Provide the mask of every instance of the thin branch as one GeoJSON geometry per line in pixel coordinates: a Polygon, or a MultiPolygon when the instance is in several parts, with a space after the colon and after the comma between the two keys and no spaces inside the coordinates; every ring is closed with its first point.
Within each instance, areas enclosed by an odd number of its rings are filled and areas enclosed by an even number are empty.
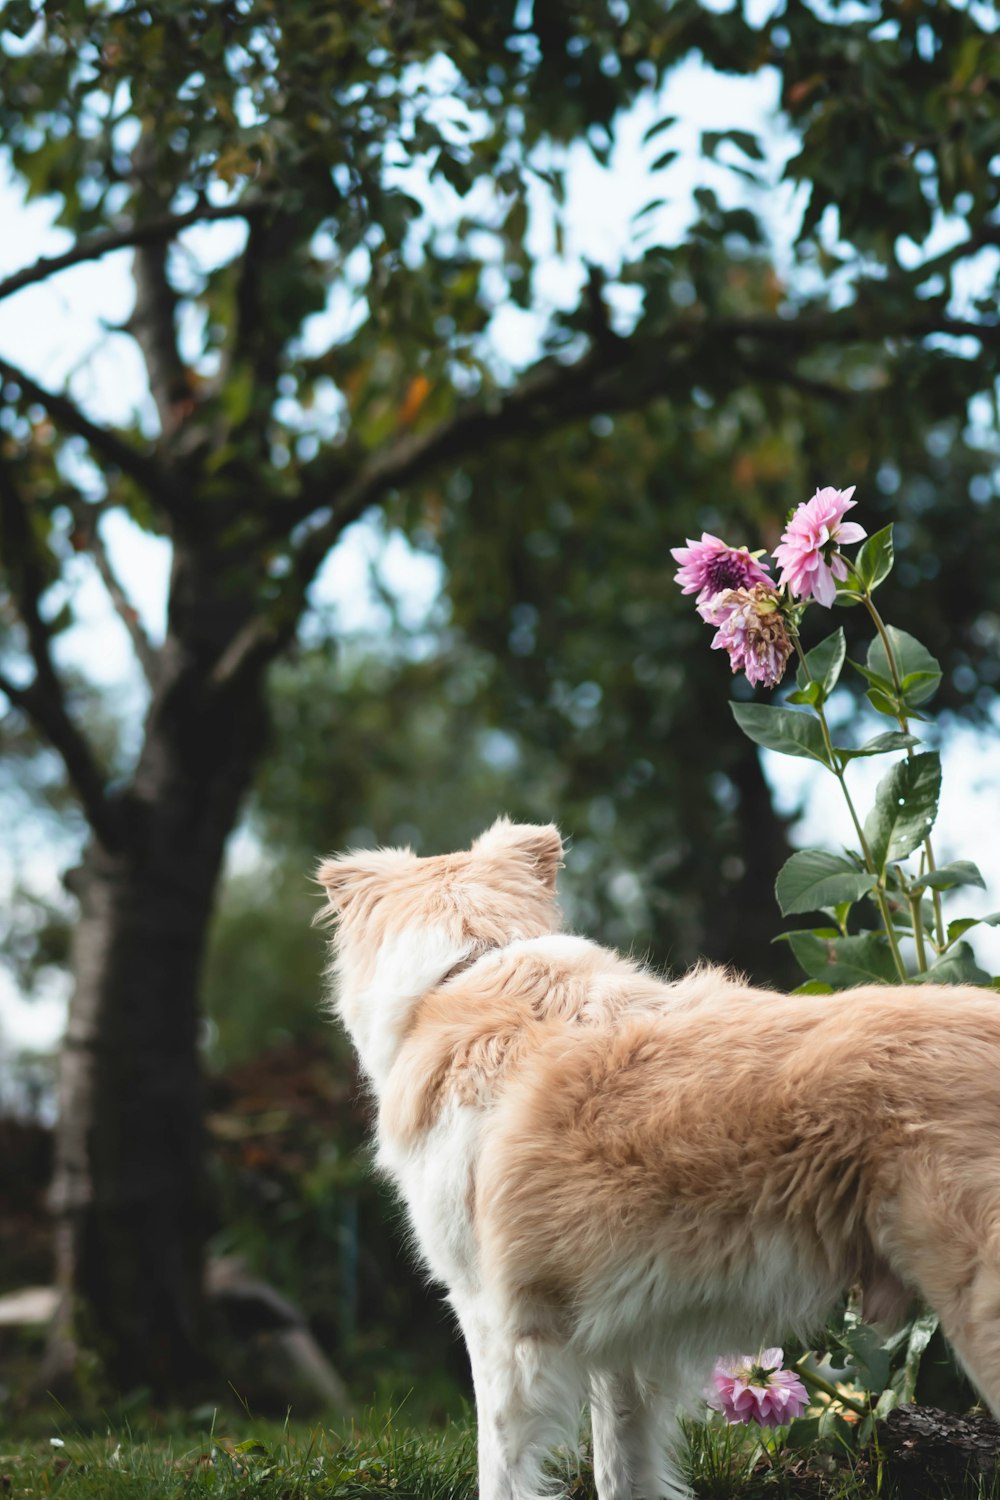
{"type": "Polygon", "coordinates": [[[287,641],[294,628],[282,630],[276,621],[264,613],[252,617],[237,631],[219,657],[210,675],[210,687],[217,692],[223,691],[256,666],[274,657],[287,641]]]}
{"type": "Polygon", "coordinates": [[[85,440],[97,458],[131,477],[151,496],[157,499],[169,510],[175,509],[178,498],[172,482],[163,467],[153,458],[141,452],[118,433],[89,419],[71,398],[40,385],[21,370],[4,359],[0,359],[0,382],[5,380],[17,385],[28,400],[43,407],[56,424],[85,440]]]}
{"type": "Polygon", "coordinates": [[[69,716],[61,699],[46,691],[37,677],[28,687],[18,687],[0,673],[0,692],[31,720],[62,759],[71,786],[95,835],[107,849],[114,850],[121,845],[121,828],[113,806],[108,798],[105,784],[91,753],[90,746],[69,716]]]}
{"type": "Polygon", "coordinates": [[[63,685],[55,670],[50,651],[51,630],[40,613],[40,600],[47,582],[34,551],[34,544],[24,507],[7,466],[0,462],[0,527],[11,558],[11,581],[14,600],[26,630],[30,652],[35,668],[35,679],[26,687],[18,687],[4,676],[0,687],[11,703],[29,716],[63,760],[70,782],[97,837],[108,848],[118,847],[120,828],[100,770],[89,743],[68,712],[63,685]]]}
{"type": "Polygon", "coordinates": [[[195,224],[238,218],[249,219],[261,211],[263,205],[256,201],[230,205],[200,205],[182,214],[164,214],[139,223],[97,233],[79,240],[72,248],[60,255],[41,258],[0,281],[0,300],[73,266],[98,259],[117,250],[168,241],[195,224]]]}
{"type": "Polygon", "coordinates": [[[112,603],[130,636],[136,656],[149,683],[153,684],[159,667],[159,653],[147,633],[136,609],[117,576],[98,528],[97,507],[85,505],[74,505],[73,512],[84,538],[86,547],[91,554],[112,603]]]}

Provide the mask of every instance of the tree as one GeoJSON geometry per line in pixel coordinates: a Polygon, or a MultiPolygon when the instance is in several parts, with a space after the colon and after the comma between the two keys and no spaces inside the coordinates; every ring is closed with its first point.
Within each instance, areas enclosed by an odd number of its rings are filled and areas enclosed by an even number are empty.
{"type": "MultiPolygon", "coordinates": [[[[644,487],[668,466],[693,483],[721,435],[732,462],[725,491],[752,524],[800,499],[807,455],[832,456],[846,430],[870,461],[892,421],[928,431],[958,425],[995,379],[994,304],[960,295],[960,274],[996,239],[997,54],[987,27],[969,10],[903,0],[857,20],[821,19],[796,0],[761,25],[687,1],[524,6],[514,0],[318,8],[302,0],[42,5],[15,0],[4,10],[0,133],[29,192],[57,195],[70,248],[6,279],[0,297],[105,253],[130,250],[136,303],[124,331],[142,351],[153,409],[125,431],[107,425],[79,399],[1,360],[0,547],[3,557],[0,683],[17,734],[29,723],[59,755],[91,834],[73,885],[81,906],[72,946],[75,990],[62,1068],[55,1200],[64,1304],[52,1350],[67,1364],[79,1339],[98,1342],[114,1382],[177,1389],[206,1361],[200,1310],[201,1178],[197,1033],[199,969],[224,847],[265,745],[267,667],[292,646],[318,570],[345,528],[379,505],[443,554],[454,578],[456,615],[472,634],[499,644],[514,606],[546,579],[545,532],[579,558],[568,607],[588,611],[596,567],[586,528],[609,502],[578,466],[595,462],[601,430],[641,449],[624,471],[644,487]],[[756,213],[698,190],[699,220],[682,245],[653,245],[610,280],[592,269],[573,310],[547,319],[531,366],[510,379],[487,338],[497,299],[534,306],[537,255],[525,228],[540,189],[558,243],[572,141],[607,161],[616,117],[691,53],[730,73],[774,67],[798,150],[783,170],[807,198],[790,274],[780,277],[756,213]],[[135,765],[112,778],[56,665],[60,569],[74,549],[90,555],[127,627],[150,688],[135,765]],[[154,646],[115,575],[101,523],[116,508],[170,540],[173,555],[166,640],[154,646]],[[221,265],[193,270],[180,251],[190,226],[228,218],[244,226],[242,248],[221,265]],[[941,211],[962,216],[963,236],[949,250],[912,259],[941,211]],[[539,518],[536,497],[565,478],[575,503],[539,518]],[[641,309],[629,323],[612,316],[617,284],[638,288],[641,309]],[[342,312],[335,332],[316,345],[309,320],[332,304],[342,312]],[[455,216],[437,229],[427,203],[449,190],[455,216]],[[737,435],[755,439],[741,470],[737,435]]],[[[750,132],[705,133],[701,153],[751,177],[765,151],[750,132]]],[[[542,706],[545,661],[528,649],[498,699],[542,706]]],[[[969,437],[946,473],[989,484],[989,456],[969,437]]],[[[669,121],[655,120],[647,148],[665,170],[669,121]]],[[[571,773],[583,787],[599,768],[593,744],[571,773]]],[[[664,677],[674,719],[690,680],[664,677]]],[[[606,466],[602,471],[629,533],[629,505],[606,466]]],[[[675,510],[678,537],[699,511],[690,498],[675,510]]],[[[598,617],[616,608],[617,584],[598,590],[598,617]]],[[[981,600],[962,599],[967,633],[981,600]]],[[[623,776],[626,729],[613,732],[623,776]]],[[[538,639],[560,626],[539,612],[538,639]]]]}

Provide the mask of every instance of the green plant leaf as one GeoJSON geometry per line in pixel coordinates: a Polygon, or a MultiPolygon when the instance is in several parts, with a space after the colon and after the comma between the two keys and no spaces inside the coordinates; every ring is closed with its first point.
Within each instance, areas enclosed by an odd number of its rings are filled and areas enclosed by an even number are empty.
{"type": "Polygon", "coordinates": [[[920,844],[932,827],[937,811],[941,779],[940,757],[937,752],[926,752],[895,764],[878,785],[875,805],[865,821],[865,835],[877,870],[883,871],[887,863],[904,858],[920,844]]]}
{"type": "Polygon", "coordinates": [[[831,989],[826,980],[820,978],[831,959],[831,943],[839,937],[837,929],[794,929],[774,937],[773,942],[787,942],[802,970],[814,980],[819,980],[827,989],[831,989]]]}
{"type": "Polygon", "coordinates": [[[836,753],[844,763],[855,758],[873,756],[914,747],[920,743],[917,737],[905,734],[900,731],[886,731],[874,737],[858,748],[850,749],[836,746],[836,753]]]}
{"type": "Polygon", "coordinates": [[[798,929],[781,934],[774,941],[787,941],[799,964],[810,977],[832,990],[840,990],[864,983],[892,983],[898,979],[893,959],[884,934],[871,932],[843,938],[836,929],[798,929]]]}
{"type": "Polygon", "coordinates": [[[876,883],[876,876],[860,870],[846,858],[821,849],[809,849],[794,853],[785,863],[778,875],[775,886],[776,897],[783,916],[814,911],[843,902],[853,902],[871,890],[876,883]]]}
{"type": "Polygon", "coordinates": [[[955,919],[948,923],[947,934],[947,940],[950,944],[960,937],[967,931],[980,924],[992,926],[1000,925],[1000,913],[992,913],[978,917],[969,917],[955,919]]]}
{"type": "Polygon", "coordinates": [[[892,695],[886,693],[881,689],[874,686],[868,689],[866,696],[871,705],[879,712],[893,718],[900,718],[900,707],[892,695]]]}
{"type": "Polygon", "coordinates": [[[871,686],[878,687],[888,695],[892,695],[894,688],[891,679],[876,671],[871,670],[869,666],[850,659],[849,664],[865,678],[871,686]]]}
{"type": "Polygon", "coordinates": [[[893,527],[891,523],[866,540],[856,557],[855,567],[864,586],[870,590],[876,588],[889,574],[893,566],[894,556],[892,535],[893,527]]]}
{"type": "Polygon", "coordinates": [[[663,116],[645,131],[643,138],[643,144],[647,144],[660,134],[673,127],[678,122],[678,116],[674,115],[663,116]]]}
{"type": "Polygon", "coordinates": [[[828,995],[834,993],[833,988],[820,980],[810,979],[790,991],[791,995],[828,995]]]}
{"type": "Polygon", "coordinates": [[[789,1426],[783,1445],[786,1450],[793,1451],[813,1447],[819,1435],[820,1417],[802,1417],[794,1419],[789,1426]]]}
{"type": "Polygon", "coordinates": [[[829,767],[830,765],[819,722],[816,718],[809,714],[763,704],[731,702],[730,707],[738,725],[753,742],[765,748],[789,755],[814,759],[829,767]]]}
{"type": "Polygon", "coordinates": [[[843,629],[839,628],[805,654],[805,662],[798,667],[796,680],[800,691],[806,691],[810,682],[818,684],[825,700],[836,685],[846,658],[846,642],[843,629]]]}
{"type": "Polygon", "coordinates": [[[930,965],[925,973],[913,975],[913,982],[922,983],[989,985],[992,977],[977,964],[972,948],[967,942],[961,941],[930,965]]]}
{"type": "Polygon", "coordinates": [[[885,1347],[884,1336],[868,1324],[859,1321],[839,1340],[850,1356],[850,1364],[860,1377],[860,1382],[868,1392],[882,1391],[889,1379],[891,1366],[891,1355],[885,1347]]]}
{"type": "MultiPolygon", "coordinates": [[[[892,626],[887,626],[886,631],[895,660],[905,702],[910,706],[916,706],[928,700],[935,692],[942,675],[939,663],[921,643],[907,633],[892,626]]],[[[867,655],[867,670],[892,683],[892,673],[881,637],[877,636],[872,642],[867,655]]]]}
{"type": "Polygon", "coordinates": [[[965,860],[957,860],[919,877],[913,884],[926,888],[944,890],[962,886],[974,886],[985,889],[986,883],[979,869],[973,862],[965,860]]]}
{"type": "Polygon", "coordinates": [[[844,989],[867,983],[894,983],[899,979],[885,934],[871,932],[845,938],[839,938],[829,944],[830,959],[825,967],[814,976],[823,979],[837,989],[844,989]]]}

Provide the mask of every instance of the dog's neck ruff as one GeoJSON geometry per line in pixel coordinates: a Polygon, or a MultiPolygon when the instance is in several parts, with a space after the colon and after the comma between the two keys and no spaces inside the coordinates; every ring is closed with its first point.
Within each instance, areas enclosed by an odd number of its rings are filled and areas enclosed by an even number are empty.
{"type": "Polygon", "coordinates": [[[447,984],[453,979],[463,974],[483,957],[503,951],[503,946],[495,944],[477,944],[472,950],[450,968],[439,981],[439,985],[447,984]]]}

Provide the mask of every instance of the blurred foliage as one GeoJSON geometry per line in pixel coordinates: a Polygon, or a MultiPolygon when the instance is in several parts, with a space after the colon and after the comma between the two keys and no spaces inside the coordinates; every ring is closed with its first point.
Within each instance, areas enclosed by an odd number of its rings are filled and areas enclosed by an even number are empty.
{"type": "MultiPolygon", "coordinates": [[[[778,977],[783,958],[768,949],[771,879],[785,851],[755,760],[729,729],[723,665],[707,656],[707,635],[670,583],[669,546],[738,514],[741,544],[774,545],[785,513],[818,483],[856,484],[868,529],[895,519],[901,561],[891,618],[930,641],[946,665],[948,706],[985,715],[997,686],[1000,594],[995,568],[968,566],[997,548],[996,448],[988,427],[996,373],[995,297],[970,291],[996,261],[1000,62],[980,11],[909,1],[820,15],[792,0],[763,20],[682,0],[525,7],[510,0],[322,11],[296,0],[45,8],[20,0],[5,7],[0,67],[0,132],[28,195],[50,198],[79,244],[110,227],[197,208],[246,216],[240,249],[210,270],[181,241],[136,256],[137,305],[124,330],[143,350],[157,416],[137,407],[125,464],[78,427],[103,473],[67,461],[67,412],[8,382],[4,459],[32,502],[28,532],[13,507],[0,507],[9,594],[0,611],[7,654],[25,644],[15,607],[40,588],[52,639],[75,619],[71,571],[95,552],[95,514],[120,505],[140,524],[197,543],[242,610],[249,599],[289,634],[321,557],[313,541],[374,459],[392,469],[383,513],[443,563],[448,612],[419,642],[298,660],[274,674],[275,745],[257,799],[268,847],[303,860],[352,838],[407,838],[434,848],[463,842],[501,804],[525,816],[558,817],[574,841],[570,870],[574,921],[681,966],[703,952],[778,977]],[[778,251],[767,228],[776,144],[742,129],[702,133],[692,221],[678,243],[664,243],[655,200],[636,218],[632,258],[608,271],[562,260],[572,296],[560,310],[545,302],[538,275],[565,246],[572,143],[610,165],[618,120],[690,56],[730,75],[772,69],[791,148],[782,173],[801,218],[790,247],[778,251]],[[490,410],[512,378],[492,340],[494,315],[514,304],[531,311],[537,370],[553,387],[491,429],[490,410]],[[469,404],[479,402],[482,442],[468,437],[469,404]]],[[[266,891],[231,890],[234,937],[211,961],[258,980],[231,986],[278,1017],[280,997],[264,1002],[261,955],[271,932],[286,970],[296,962],[278,930],[306,898],[269,877],[266,891]]],[[[654,183],[681,150],[680,121],[654,113],[642,149],[654,183]]],[[[129,757],[114,757],[103,733],[97,758],[127,785],[129,757]]],[[[14,711],[2,720],[7,746],[20,754],[25,719],[14,711]]]]}

